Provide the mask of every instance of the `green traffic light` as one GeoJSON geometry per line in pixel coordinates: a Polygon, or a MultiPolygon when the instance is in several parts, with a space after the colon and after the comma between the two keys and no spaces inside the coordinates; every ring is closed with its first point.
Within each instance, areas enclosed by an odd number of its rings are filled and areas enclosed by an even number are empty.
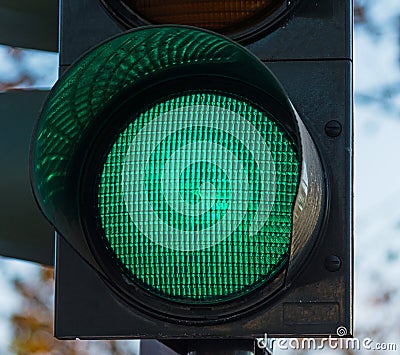
{"type": "Polygon", "coordinates": [[[123,294],[142,303],[146,297],[188,304],[220,304],[263,289],[276,276],[285,270],[299,249],[292,249],[296,207],[301,171],[302,153],[297,120],[290,102],[274,76],[260,61],[244,48],[222,36],[202,30],[177,26],[162,26],[138,29],[110,39],[82,56],[60,79],[48,98],[36,127],[32,149],[32,181],[35,195],[43,212],[61,235],[123,294]]]}
{"type": "Polygon", "coordinates": [[[120,269],[130,280],[157,295],[174,301],[197,302],[216,302],[234,298],[248,293],[270,280],[288,261],[292,224],[292,212],[299,176],[298,148],[291,137],[271,114],[262,110],[245,99],[217,91],[185,92],[176,97],[162,101],[132,116],[131,123],[120,133],[108,154],[102,170],[98,190],[98,205],[105,246],[119,263],[120,269]]]}

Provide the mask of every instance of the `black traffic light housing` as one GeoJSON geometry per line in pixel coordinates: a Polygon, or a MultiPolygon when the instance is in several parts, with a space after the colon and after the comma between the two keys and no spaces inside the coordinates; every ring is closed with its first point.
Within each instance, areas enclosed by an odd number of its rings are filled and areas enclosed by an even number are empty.
{"type": "MultiPolygon", "coordinates": [[[[265,332],[270,336],[335,335],[338,327],[343,326],[347,329],[348,335],[352,335],[352,49],[352,2],[348,0],[337,1],[333,0],[320,1],[300,0],[294,2],[284,18],[275,26],[258,35],[254,40],[246,40],[245,46],[265,63],[281,83],[309,131],[319,152],[324,169],[327,195],[324,219],[315,245],[308,260],[299,270],[291,285],[263,307],[235,320],[228,319],[222,323],[198,326],[175,322],[169,323],[147,315],[130,306],[114,294],[105,280],[84,261],[60,235],[57,240],[56,267],[56,314],[55,335],[62,339],[137,338],[178,339],[205,338],[248,338],[261,337],[265,332]]],[[[110,37],[128,30],[97,0],[61,0],[61,16],[60,65],[61,73],[87,50],[110,37]]]]}
{"type": "Polygon", "coordinates": [[[48,51],[57,52],[58,48],[58,2],[53,0],[38,0],[34,2],[17,2],[10,0],[2,0],[0,4],[0,23],[2,24],[0,30],[0,43],[14,47],[29,48],[48,51]]]}

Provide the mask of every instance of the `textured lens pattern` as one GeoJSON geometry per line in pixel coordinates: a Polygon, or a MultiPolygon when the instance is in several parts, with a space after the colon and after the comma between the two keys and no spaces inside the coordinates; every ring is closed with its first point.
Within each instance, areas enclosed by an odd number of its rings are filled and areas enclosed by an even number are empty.
{"type": "Polygon", "coordinates": [[[271,14],[281,5],[286,1],[282,0],[269,0],[239,1],[235,0],[215,1],[209,0],[205,1],[189,0],[182,1],[174,0],[122,0],[125,5],[150,22],[156,24],[182,24],[205,28],[216,31],[222,31],[227,28],[234,27],[240,27],[245,22],[251,22],[254,18],[265,17],[271,14]]]}
{"type": "Polygon", "coordinates": [[[119,266],[120,272],[149,292],[170,300],[197,303],[214,303],[238,297],[252,291],[272,278],[288,261],[291,238],[292,212],[299,176],[298,149],[291,138],[273,116],[260,110],[254,105],[241,98],[216,91],[185,92],[153,105],[134,117],[125,130],[119,134],[107,155],[103,168],[99,174],[98,199],[99,222],[104,234],[102,241],[119,266]],[[231,128],[225,124],[231,121],[231,128]]]}
{"type": "Polygon", "coordinates": [[[224,39],[198,30],[174,27],[148,28],[124,34],[101,45],[88,53],[78,62],[59,80],[43,110],[42,117],[37,128],[37,135],[33,155],[33,173],[38,200],[43,201],[42,208],[48,214],[57,214],[60,208],[60,203],[64,204],[66,187],[72,180],[69,175],[71,164],[77,160],[82,162],[82,153],[78,150],[82,144],[86,147],[85,136],[90,136],[89,132],[99,125],[99,113],[122,91],[128,88],[136,88],[137,83],[144,79],[148,79],[169,69],[180,66],[210,64],[231,65],[236,62],[249,60],[249,66],[254,70],[257,66],[240,47],[224,39]]]}

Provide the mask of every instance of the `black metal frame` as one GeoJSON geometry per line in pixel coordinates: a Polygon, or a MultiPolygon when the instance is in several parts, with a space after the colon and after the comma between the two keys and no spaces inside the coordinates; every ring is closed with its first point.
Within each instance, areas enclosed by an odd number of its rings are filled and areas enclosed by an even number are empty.
{"type": "Polygon", "coordinates": [[[49,265],[54,265],[54,229],[43,217],[33,197],[29,177],[29,151],[33,127],[36,120],[36,116],[49,91],[31,90],[15,90],[7,92],[0,93],[0,147],[0,165],[2,169],[0,176],[0,194],[2,201],[0,207],[0,253],[4,256],[27,260],[49,265]]]}

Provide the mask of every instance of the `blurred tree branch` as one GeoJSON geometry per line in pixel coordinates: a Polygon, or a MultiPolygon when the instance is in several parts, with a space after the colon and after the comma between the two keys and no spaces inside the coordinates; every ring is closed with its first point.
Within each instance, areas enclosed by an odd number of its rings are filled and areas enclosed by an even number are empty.
{"type": "MultiPolygon", "coordinates": [[[[19,77],[14,80],[10,81],[0,81],[0,92],[14,89],[21,86],[25,86],[28,87],[34,85],[35,80],[30,73],[21,69],[19,77]]],[[[14,62],[15,62],[17,66],[22,67],[22,50],[17,48],[9,47],[8,50],[8,54],[14,62]]]]}
{"type": "Polygon", "coordinates": [[[13,337],[11,347],[12,352],[17,355],[88,355],[98,353],[102,355],[135,355],[125,346],[116,342],[108,341],[59,341],[53,337],[53,310],[54,288],[53,269],[49,268],[41,268],[38,279],[33,277],[30,281],[13,280],[14,284],[18,292],[22,297],[22,307],[18,312],[12,316],[13,337]]]}
{"type": "MultiPolygon", "coordinates": [[[[394,114],[400,117],[400,82],[396,82],[391,84],[386,83],[379,87],[365,91],[358,90],[355,94],[356,103],[365,104],[379,104],[383,111],[394,114]]],[[[383,30],[374,24],[369,13],[370,9],[368,5],[372,4],[371,0],[355,0],[354,5],[354,18],[355,26],[361,26],[373,37],[377,40],[380,40],[385,34],[383,30]]],[[[389,35],[397,38],[398,56],[398,63],[400,67],[400,13],[397,17],[397,25],[396,32],[389,35]]]]}
{"type": "Polygon", "coordinates": [[[355,24],[364,23],[366,22],[366,12],[365,5],[356,0],[354,6],[354,20],[355,24]]]}

